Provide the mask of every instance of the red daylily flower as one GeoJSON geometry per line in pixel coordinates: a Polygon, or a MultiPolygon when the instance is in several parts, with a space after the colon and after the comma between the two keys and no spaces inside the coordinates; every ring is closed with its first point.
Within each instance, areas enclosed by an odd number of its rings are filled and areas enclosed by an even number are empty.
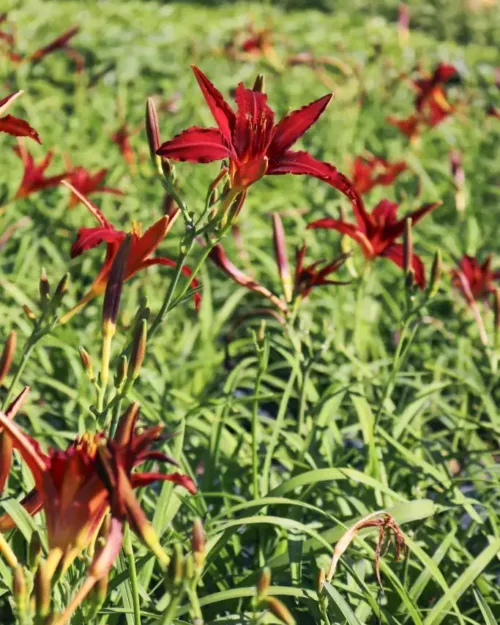
{"type": "Polygon", "coordinates": [[[73,26],[67,30],[48,44],[32,53],[29,58],[33,61],[38,61],[40,60],[52,52],[58,50],[63,50],[72,53],[75,51],[68,46],[68,42],[79,32],[80,28],[79,26],[73,26]]]}
{"type": "Polygon", "coordinates": [[[232,188],[238,192],[245,192],[248,187],[265,175],[300,174],[312,176],[322,180],[345,193],[351,189],[350,182],[331,165],[313,158],[308,152],[290,150],[291,146],[316,122],[327,106],[332,96],[327,95],[289,114],[276,125],[274,113],[267,104],[267,96],[259,91],[247,89],[240,83],[236,90],[237,113],[235,113],[217,89],[199,69],[192,67],[201,90],[217,124],[217,128],[202,128],[196,126],[189,128],[161,146],[156,154],[169,159],[197,163],[206,163],[229,158],[232,188]]]}
{"type": "MultiPolygon", "coordinates": [[[[386,199],[379,202],[370,215],[368,214],[360,197],[357,202],[353,203],[356,225],[332,218],[323,218],[308,225],[309,229],[323,228],[336,230],[355,240],[360,246],[365,257],[370,260],[380,256],[388,258],[399,267],[404,268],[404,258],[403,245],[395,241],[404,234],[405,220],[409,217],[414,225],[427,214],[439,206],[440,202],[425,205],[401,219],[397,219],[398,204],[392,202],[386,199]]],[[[425,286],[425,275],[423,263],[419,257],[413,254],[412,265],[415,275],[415,281],[422,290],[425,286]]]]}
{"type": "MultiPolygon", "coordinates": [[[[70,170],[68,178],[68,182],[84,196],[88,196],[94,193],[108,193],[116,195],[123,196],[124,194],[121,190],[101,185],[109,170],[105,168],[99,170],[93,174],[83,167],[79,166],[73,168],[70,164],[68,168],[70,170]]],[[[78,196],[71,195],[69,207],[74,208],[79,202],[78,196]]]]}
{"type": "MultiPolygon", "coordinates": [[[[73,194],[87,207],[98,223],[98,227],[88,228],[80,228],[71,250],[71,256],[74,258],[104,242],[106,243],[107,251],[104,263],[90,289],[72,309],[61,318],[61,323],[65,323],[77,312],[93,299],[105,292],[112,264],[121,244],[128,234],[124,231],[115,229],[102,213],[99,208],[69,183],[63,182],[73,194]]],[[[179,211],[177,210],[173,216],[164,216],[142,234],[139,224],[133,224],[131,231],[131,244],[124,279],[127,280],[140,271],[153,265],[176,266],[175,261],[165,257],[151,257],[174,223],[179,211]]],[[[196,308],[198,308],[201,300],[200,294],[195,292],[194,299],[196,308]]],[[[191,274],[189,267],[183,267],[182,273],[189,278],[191,274]]],[[[194,277],[190,283],[195,289],[198,285],[198,281],[194,277]]]]}
{"type": "Polygon", "coordinates": [[[500,119],[500,108],[494,106],[490,106],[487,110],[487,115],[495,118],[500,119]]]}
{"type": "Polygon", "coordinates": [[[115,143],[118,147],[122,155],[127,163],[131,166],[133,166],[135,162],[135,156],[134,151],[131,144],[130,139],[133,133],[129,130],[128,125],[124,122],[111,136],[111,141],[115,143]]]}
{"type": "Polygon", "coordinates": [[[352,183],[358,193],[363,194],[368,192],[375,187],[379,185],[384,186],[388,186],[392,184],[398,175],[407,169],[407,164],[403,161],[399,161],[392,164],[386,160],[377,156],[371,155],[366,157],[356,157],[353,164],[352,173],[352,183]]]}
{"type": "MultiPolygon", "coordinates": [[[[133,404],[121,418],[114,440],[102,432],[80,436],[64,451],[50,448],[45,454],[36,441],[25,434],[5,415],[0,412],[0,424],[30,470],[35,482],[35,488],[24,500],[23,505],[31,515],[43,509],[46,517],[49,552],[47,560],[47,571],[50,578],[59,566],[62,575],[82,551],[87,548],[95,537],[106,514],[110,510],[116,533],[108,542],[107,548],[111,553],[107,568],[109,570],[121,547],[123,525],[126,520],[147,546],[163,561],[169,561],[132,490],[159,480],[169,481],[182,486],[192,493],[196,493],[196,486],[189,476],[177,474],[133,472],[134,468],[148,460],[177,464],[175,460],[156,450],[151,449],[152,444],[162,438],[162,426],[154,426],[137,435],[138,404],[133,404]]],[[[0,531],[7,531],[16,526],[8,514],[0,517],[0,531]]]]}
{"type": "Polygon", "coordinates": [[[343,255],[320,268],[324,261],[318,261],[310,265],[305,266],[304,262],[306,250],[305,244],[296,251],[296,263],[293,284],[291,277],[288,261],[285,234],[280,216],[276,212],[273,216],[273,235],[276,261],[284,295],[284,300],[274,294],[268,289],[233,265],[220,244],[216,245],[209,256],[214,263],[236,283],[269,299],[282,313],[286,314],[290,312],[288,305],[296,298],[306,299],[314,287],[325,285],[343,285],[348,283],[328,279],[329,275],[337,270],[345,261],[348,255],[343,255]]]}
{"type": "MultiPolygon", "coordinates": [[[[38,134],[25,120],[9,115],[6,115],[0,118],[0,131],[14,136],[23,137],[28,137],[40,144],[42,143],[38,134]]],[[[24,91],[17,91],[0,100],[0,115],[3,115],[12,104],[24,91]]]]}
{"type": "Polygon", "coordinates": [[[458,268],[452,271],[452,277],[453,283],[462,293],[470,305],[475,300],[485,300],[490,294],[495,292],[496,288],[494,282],[500,279],[500,271],[491,269],[492,259],[491,253],[486,258],[482,264],[477,259],[468,255],[464,255],[460,261],[458,268]]]}
{"type": "Polygon", "coordinates": [[[387,117],[387,121],[391,124],[395,126],[412,141],[416,139],[420,133],[421,118],[413,113],[412,115],[405,119],[399,119],[393,116],[387,117]]]}
{"type": "Polygon", "coordinates": [[[49,151],[40,163],[36,164],[32,156],[24,146],[17,146],[13,148],[15,152],[22,160],[24,167],[23,177],[20,185],[14,197],[19,198],[26,197],[38,191],[48,188],[58,186],[62,180],[66,178],[68,174],[64,173],[48,177],[45,177],[45,171],[49,166],[53,157],[53,151],[49,151]]]}

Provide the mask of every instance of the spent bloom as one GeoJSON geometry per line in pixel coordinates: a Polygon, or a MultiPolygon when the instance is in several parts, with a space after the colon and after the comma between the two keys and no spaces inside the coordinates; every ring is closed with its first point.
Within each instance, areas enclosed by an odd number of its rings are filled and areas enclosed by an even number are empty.
{"type": "MultiPolygon", "coordinates": [[[[131,237],[130,251],[124,277],[125,281],[140,271],[154,265],[162,265],[175,268],[176,262],[163,256],[156,257],[152,256],[161,242],[166,236],[176,219],[178,211],[172,216],[164,216],[143,233],[139,224],[133,223],[130,233],[115,229],[96,205],[65,181],[64,183],[70,190],[84,205],[98,222],[97,226],[89,228],[84,227],[80,228],[70,253],[73,258],[105,242],[107,247],[106,257],[102,266],[90,289],[74,307],[61,318],[61,323],[65,323],[77,312],[93,299],[105,292],[112,264],[124,239],[129,233],[131,237]]],[[[191,271],[187,266],[182,269],[184,276],[190,277],[191,271]]],[[[200,296],[198,292],[194,296],[195,305],[199,306],[200,296]]],[[[198,282],[194,278],[191,283],[193,287],[197,287],[198,282]]]]}
{"type": "Polygon", "coordinates": [[[460,261],[458,268],[452,270],[452,277],[453,283],[462,293],[470,305],[475,300],[483,300],[489,297],[489,295],[495,292],[495,281],[500,280],[500,271],[492,269],[492,256],[490,253],[482,263],[472,256],[464,255],[460,261]]]}
{"type": "Polygon", "coordinates": [[[41,142],[39,135],[26,121],[11,115],[3,115],[18,97],[22,95],[23,91],[17,91],[8,95],[0,100],[0,131],[18,137],[28,137],[40,144],[41,142]]]}
{"type": "Polygon", "coordinates": [[[319,178],[345,193],[351,188],[350,182],[331,165],[316,159],[305,151],[292,151],[291,147],[319,118],[333,96],[329,94],[289,114],[276,123],[274,113],[267,104],[267,96],[260,91],[246,88],[241,82],[236,89],[236,113],[216,88],[200,70],[193,66],[193,71],[206,101],[217,124],[216,128],[191,127],[163,144],[158,151],[158,155],[172,160],[205,163],[225,159],[229,159],[229,173],[233,190],[240,193],[265,175],[302,174],[319,178]]]}
{"type": "Polygon", "coordinates": [[[24,167],[23,177],[14,198],[23,198],[44,189],[57,186],[66,178],[68,174],[64,173],[46,177],[45,172],[52,160],[53,156],[53,151],[49,151],[43,159],[37,164],[33,157],[23,145],[13,148],[15,152],[21,159],[24,167]]]}
{"type": "MultiPolygon", "coordinates": [[[[353,204],[356,225],[351,223],[329,217],[318,220],[308,225],[310,229],[324,228],[337,230],[355,240],[359,245],[365,257],[370,260],[379,257],[386,257],[399,267],[404,268],[404,249],[402,244],[395,241],[404,234],[406,220],[410,219],[413,225],[439,206],[439,202],[428,204],[398,220],[397,216],[398,204],[385,199],[379,202],[371,213],[367,212],[360,196],[353,204]]],[[[416,282],[422,290],[425,286],[425,275],[423,263],[419,257],[414,254],[411,263],[416,282]]]]}
{"type": "MultiPolygon", "coordinates": [[[[117,530],[113,537],[114,544],[109,545],[110,560],[105,568],[109,569],[121,546],[123,525],[126,520],[145,544],[164,562],[169,561],[132,490],[160,480],[166,480],[182,486],[192,493],[196,492],[196,486],[188,476],[179,474],[134,472],[134,468],[149,460],[177,464],[173,459],[151,446],[162,438],[162,426],[156,426],[137,433],[138,404],[132,404],[121,418],[115,437],[111,439],[103,432],[81,435],[65,450],[53,449],[43,452],[37,442],[22,432],[8,416],[0,413],[0,424],[33,475],[35,487],[23,503],[30,514],[43,510],[46,517],[48,544],[47,572],[50,579],[57,569],[64,573],[80,553],[92,543],[108,511],[117,530]]],[[[5,514],[0,520],[0,531],[8,531],[15,526],[12,518],[5,514]]]]}
{"type": "Polygon", "coordinates": [[[352,183],[358,193],[363,194],[368,192],[376,186],[390,186],[399,175],[408,168],[404,161],[398,161],[394,163],[390,163],[384,158],[373,155],[356,157],[353,163],[352,170],[352,183]]]}

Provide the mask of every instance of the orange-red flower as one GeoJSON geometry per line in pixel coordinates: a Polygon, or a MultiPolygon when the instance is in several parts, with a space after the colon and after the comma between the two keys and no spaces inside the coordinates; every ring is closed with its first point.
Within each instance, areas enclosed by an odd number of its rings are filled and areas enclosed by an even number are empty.
{"type": "Polygon", "coordinates": [[[378,185],[385,186],[391,185],[399,174],[406,170],[408,165],[403,161],[399,161],[391,164],[383,158],[373,155],[356,157],[353,163],[352,172],[352,182],[357,192],[363,194],[368,192],[378,185]]]}
{"type": "MultiPolygon", "coordinates": [[[[313,229],[320,228],[333,229],[354,239],[359,245],[365,257],[370,260],[381,256],[387,258],[403,269],[404,263],[404,254],[403,245],[395,241],[403,235],[406,219],[410,218],[414,225],[427,214],[439,206],[440,202],[428,204],[398,220],[397,215],[398,205],[386,199],[379,202],[371,213],[367,213],[362,198],[358,197],[356,202],[352,203],[357,224],[352,224],[344,221],[331,218],[324,218],[307,225],[313,229]]],[[[425,275],[423,263],[419,257],[414,254],[412,260],[412,267],[415,273],[415,279],[420,288],[425,288],[425,275]]]]}
{"type": "Polygon", "coordinates": [[[485,300],[490,294],[495,292],[495,281],[500,280],[500,270],[492,270],[492,256],[490,253],[482,263],[472,256],[464,255],[460,261],[459,267],[452,271],[452,277],[453,283],[462,293],[470,305],[475,300],[485,300]]]}
{"type": "MultiPolygon", "coordinates": [[[[58,568],[63,574],[74,560],[93,541],[106,514],[110,509],[116,530],[112,539],[116,542],[109,550],[109,560],[105,569],[109,569],[120,549],[123,523],[127,520],[130,526],[160,559],[167,560],[156,536],[133,492],[134,488],[145,486],[159,480],[166,480],[182,486],[192,493],[196,492],[196,486],[189,476],[177,474],[134,472],[134,468],[149,460],[177,464],[175,460],[150,447],[162,438],[162,425],[156,426],[137,434],[136,429],[139,405],[133,404],[122,417],[115,437],[111,440],[105,433],[87,434],[77,438],[65,451],[51,448],[44,454],[37,442],[22,432],[7,415],[0,413],[0,424],[30,470],[35,482],[35,488],[26,499],[31,503],[27,508],[29,513],[33,514],[43,509],[46,519],[49,550],[47,569],[50,578],[58,568]]],[[[0,530],[6,531],[15,526],[12,518],[5,514],[0,520],[0,530]]]]}
{"type": "MultiPolygon", "coordinates": [[[[11,468],[13,446],[10,436],[4,432],[2,427],[0,427],[0,496],[1,496],[7,482],[11,468]]],[[[29,390],[26,387],[10,405],[5,412],[5,417],[12,421],[21,407],[29,390]]]]}
{"type": "MultiPolygon", "coordinates": [[[[95,193],[108,193],[116,195],[124,195],[122,191],[118,189],[101,185],[108,172],[108,168],[103,168],[92,174],[90,171],[81,166],[73,167],[69,166],[68,182],[84,196],[88,196],[95,193]]],[[[74,208],[79,202],[78,197],[72,194],[70,198],[69,207],[74,208]]]]}
{"type": "Polygon", "coordinates": [[[233,111],[221,94],[201,71],[193,65],[193,70],[201,90],[216,122],[218,128],[191,127],[170,140],[162,144],[157,154],[168,159],[198,163],[205,163],[228,158],[232,188],[240,193],[265,175],[299,174],[312,176],[320,179],[345,193],[351,189],[351,183],[331,165],[313,158],[308,152],[291,150],[292,145],[315,123],[324,111],[333,95],[329,94],[289,114],[276,124],[274,113],[267,104],[267,96],[259,91],[245,88],[241,82],[236,89],[237,112],[233,111]]]}
{"type": "MultiPolygon", "coordinates": [[[[70,253],[73,258],[105,242],[107,247],[105,260],[90,289],[74,307],[61,318],[61,323],[65,323],[77,312],[93,299],[104,293],[112,264],[121,244],[127,235],[125,231],[115,229],[102,213],[99,208],[70,184],[65,181],[64,183],[70,190],[87,208],[97,221],[99,225],[91,228],[80,228],[70,253]]],[[[131,230],[131,244],[124,279],[129,279],[139,271],[153,265],[176,266],[175,261],[165,257],[152,257],[153,254],[172,226],[179,213],[178,211],[172,216],[164,216],[142,234],[139,224],[133,223],[131,230]]],[[[189,278],[192,271],[187,267],[183,267],[183,274],[189,278]]],[[[197,308],[200,302],[200,294],[195,292],[194,299],[197,308]]],[[[199,284],[194,277],[191,283],[194,288],[199,284]]]]}
{"type": "Polygon", "coordinates": [[[68,174],[64,173],[52,176],[46,177],[45,172],[52,160],[53,156],[53,151],[49,151],[40,163],[36,164],[33,157],[24,146],[16,146],[14,149],[15,153],[21,158],[24,166],[23,178],[14,198],[21,198],[26,197],[38,191],[48,188],[58,186],[62,180],[66,178],[68,174]]]}
{"type": "MultiPolygon", "coordinates": [[[[0,131],[14,136],[23,137],[28,137],[40,144],[41,142],[39,135],[25,120],[9,115],[6,115],[0,118],[0,131]]],[[[24,91],[17,91],[8,95],[4,98],[0,100],[0,115],[3,115],[12,104],[24,91]]]]}

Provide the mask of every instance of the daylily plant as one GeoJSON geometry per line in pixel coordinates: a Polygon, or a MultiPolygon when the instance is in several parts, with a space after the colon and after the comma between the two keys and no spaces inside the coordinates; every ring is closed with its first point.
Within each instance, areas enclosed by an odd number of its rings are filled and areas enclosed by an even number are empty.
{"type": "Polygon", "coordinates": [[[407,164],[403,161],[398,161],[394,163],[390,163],[384,158],[373,155],[359,156],[354,159],[352,170],[352,183],[358,193],[363,194],[368,192],[377,186],[388,186],[392,184],[398,175],[407,169],[407,164]]]}
{"type": "Polygon", "coordinates": [[[348,257],[345,253],[326,265],[321,260],[305,266],[306,244],[302,245],[296,252],[295,272],[292,280],[288,260],[285,235],[281,218],[278,214],[273,213],[273,236],[276,262],[281,283],[283,289],[284,299],[277,296],[264,286],[237,268],[231,263],[220,243],[210,253],[211,260],[234,281],[238,284],[267,298],[285,315],[290,312],[289,305],[301,299],[307,298],[314,287],[325,285],[344,285],[349,283],[330,279],[327,277],[338,270],[348,257]]]}
{"type": "MultiPolygon", "coordinates": [[[[377,257],[386,257],[399,267],[404,268],[404,254],[403,245],[395,241],[404,234],[406,219],[410,218],[413,225],[439,206],[440,202],[428,204],[398,220],[397,216],[398,204],[385,199],[379,202],[371,213],[367,213],[362,199],[358,196],[358,201],[353,203],[356,224],[350,223],[329,217],[318,220],[308,225],[308,229],[316,229],[320,228],[333,229],[352,238],[359,244],[365,258],[372,260],[377,257]]],[[[425,286],[425,275],[423,263],[417,255],[413,254],[412,259],[412,266],[415,276],[415,281],[422,290],[425,286]]]]}
{"type": "MultiPolygon", "coordinates": [[[[89,302],[105,292],[111,267],[121,244],[128,234],[124,231],[115,229],[96,205],[65,180],[64,185],[79,199],[94,217],[99,225],[91,228],[80,228],[71,250],[72,259],[104,242],[106,243],[107,249],[105,260],[90,289],[72,309],[61,318],[61,323],[65,323],[89,302]]],[[[139,224],[133,223],[131,230],[131,244],[124,276],[124,280],[129,279],[138,272],[153,265],[176,266],[176,262],[166,257],[152,257],[154,252],[172,227],[179,213],[177,210],[174,215],[161,217],[156,223],[142,234],[139,224]]],[[[187,267],[183,267],[182,271],[185,276],[191,277],[191,270],[187,267]]],[[[194,299],[197,308],[200,302],[200,294],[195,292],[194,299]]],[[[194,277],[190,284],[195,287],[199,284],[194,277]]]]}
{"type": "MultiPolygon", "coordinates": [[[[0,118],[0,131],[14,136],[23,137],[28,137],[40,144],[42,143],[38,134],[26,121],[11,115],[6,115],[0,118]]],[[[4,114],[17,98],[23,94],[23,91],[17,91],[8,95],[0,100],[0,116],[4,114]]]]}
{"type": "Polygon", "coordinates": [[[229,105],[218,90],[198,68],[193,66],[193,71],[206,101],[217,124],[217,128],[202,128],[194,125],[160,146],[157,154],[168,159],[198,163],[207,163],[228,158],[231,184],[234,193],[245,193],[248,187],[266,175],[299,174],[312,176],[320,179],[345,193],[352,189],[349,180],[329,164],[318,160],[305,151],[292,151],[291,147],[319,118],[332,98],[329,94],[289,114],[276,124],[274,113],[267,104],[267,96],[260,91],[246,88],[241,82],[236,89],[236,113],[229,105]]]}
{"type": "MultiPolygon", "coordinates": [[[[172,482],[185,488],[191,493],[196,493],[196,486],[189,476],[179,474],[133,472],[134,468],[150,460],[178,465],[176,461],[158,450],[151,449],[154,442],[161,440],[163,427],[158,425],[137,433],[138,404],[132,404],[122,417],[113,440],[102,432],[80,436],[64,451],[51,448],[45,454],[37,442],[26,434],[6,415],[0,412],[0,424],[33,475],[35,487],[22,504],[32,516],[43,509],[46,519],[49,552],[47,559],[47,572],[49,579],[58,571],[63,575],[75,559],[93,541],[106,514],[110,511],[115,527],[114,534],[108,538],[110,557],[106,569],[111,567],[121,547],[124,521],[128,521],[130,526],[161,561],[169,561],[132,490],[160,480],[172,482]]],[[[16,527],[13,520],[8,514],[0,517],[0,530],[4,532],[16,527]]]]}
{"type": "Polygon", "coordinates": [[[24,166],[23,178],[14,198],[23,198],[44,189],[52,187],[58,186],[62,180],[66,178],[68,174],[64,173],[46,177],[45,172],[52,160],[53,156],[53,151],[49,151],[43,159],[37,164],[31,154],[24,146],[20,145],[13,148],[22,161],[24,166]]]}
{"type": "Polygon", "coordinates": [[[482,263],[472,256],[464,255],[460,261],[459,267],[452,271],[453,284],[461,291],[469,304],[474,300],[486,300],[490,294],[494,293],[496,288],[495,281],[500,280],[500,270],[493,270],[491,266],[492,264],[492,256],[490,253],[482,263]]]}

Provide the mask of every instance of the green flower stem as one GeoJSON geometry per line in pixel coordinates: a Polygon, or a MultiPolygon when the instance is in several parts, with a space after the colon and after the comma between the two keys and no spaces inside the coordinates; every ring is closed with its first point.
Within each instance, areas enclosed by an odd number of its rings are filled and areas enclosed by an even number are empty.
{"type": "Polygon", "coordinates": [[[180,589],[176,594],[174,594],[167,608],[162,616],[158,620],[155,625],[172,625],[176,616],[178,608],[181,602],[184,595],[184,590],[180,589]]]}
{"type": "Polygon", "coordinates": [[[33,340],[33,334],[27,341],[23,350],[20,362],[15,373],[13,377],[2,406],[2,410],[4,413],[8,406],[14,392],[14,390],[22,374],[34,348],[39,339],[33,340]]]}
{"type": "Polygon", "coordinates": [[[133,603],[134,625],[141,625],[141,614],[138,583],[136,564],[131,541],[130,530],[127,526],[125,533],[123,548],[127,560],[129,572],[133,603]]]}
{"type": "Polygon", "coordinates": [[[97,410],[102,414],[104,407],[104,402],[109,375],[109,371],[111,354],[111,345],[113,336],[113,332],[106,332],[103,337],[102,356],[101,364],[100,383],[97,400],[97,410]]]}
{"type": "Polygon", "coordinates": [[[260,435],[260,431],[258,415],[259,403],[259,397],[262,378],[265,371],[263,368],[259,367],[254,388],[254,399],[252,413],[252,462],[253,484],[253,495],[256,499],[260,497],[259,478],[259,469],[258,448],[260,435]]]}

